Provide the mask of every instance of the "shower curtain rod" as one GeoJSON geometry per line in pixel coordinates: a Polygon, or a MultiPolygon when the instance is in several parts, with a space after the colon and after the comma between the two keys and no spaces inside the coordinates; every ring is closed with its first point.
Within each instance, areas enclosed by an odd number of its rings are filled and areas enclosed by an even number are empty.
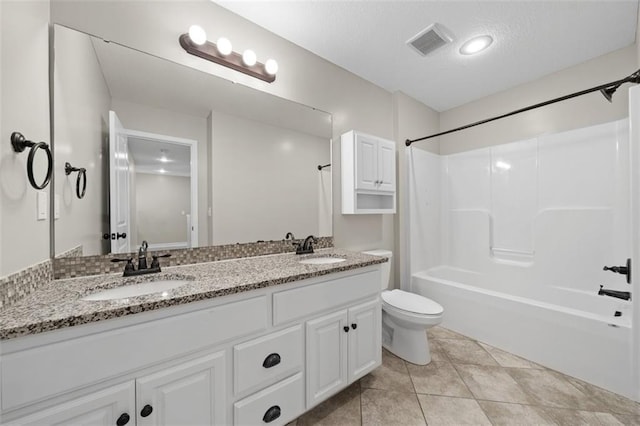
{"type": "Polygon", "coordinates": [[[632,82],[636,84],[640,84],[640,69],[629,76],[622,79],[570,94],[532,105],[497,116],[479,121],[453,129],[412,140],[407,139],[404,145],[409,146],[413,143],[467,129],[473,127],[521,113],[538,108],[580,96],[597,91],[601,91],[605,98],[611,102],[611,98],[616,89],[621,85],[628,82],[632,82]]]}

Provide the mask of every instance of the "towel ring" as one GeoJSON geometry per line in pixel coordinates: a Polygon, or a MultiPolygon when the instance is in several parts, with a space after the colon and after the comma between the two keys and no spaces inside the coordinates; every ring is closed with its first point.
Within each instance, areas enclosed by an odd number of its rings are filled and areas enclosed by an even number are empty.
{"type": "Polygon", "coordinates": [[[32,187],[38,190],[44,189],[49,183],[51,179],[53,162],[52,154],[48,144],[44,142],[35,143],[26,139],[20,132],[13,132],[11,136],[11,143],[15,152],[18,153],[23,152],[27,147],[31,148],[28,156],[27,165],[27,176],[32,187]],[[36,183],[33,170],[33,163],[37,149],[43,149],[47,156],[47,172],[44,181],[39,185],[36,183]]]}
{"type": "Polygon", "coordinates": [[[76,183],[76,194],[78,199],[82,199],[85,195],[87,182],[86,173],[86,168],[77,168],[73,167],[70,163],[66,162],[65,165],[65,175],[69,175],[73,172],[78,172],[76,183]],[[80,183],[82,180],[82,190],[80,190],[80,183]]]}

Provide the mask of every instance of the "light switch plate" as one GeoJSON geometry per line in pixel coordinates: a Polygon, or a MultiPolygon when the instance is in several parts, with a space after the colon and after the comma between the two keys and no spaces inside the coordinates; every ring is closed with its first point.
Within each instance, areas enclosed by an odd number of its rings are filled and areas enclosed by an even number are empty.
{"type": "Polygon", "coordinates": [[[44,191],[38,191],[37,194],[37,221],[47,220],[48,205],[47,200],[47,193],[44,191]]]}

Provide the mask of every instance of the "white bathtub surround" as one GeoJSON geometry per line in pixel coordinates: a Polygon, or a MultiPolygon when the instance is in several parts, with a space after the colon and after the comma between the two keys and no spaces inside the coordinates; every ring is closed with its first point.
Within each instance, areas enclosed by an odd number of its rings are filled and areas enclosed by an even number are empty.
{"type": "Polygon", "coordinates": [[[603,266],[622,265],[631,255],[631,232],[629,136],[629,120],[614,122],[528,140],[441,157],[413,148],[408,150],[410,206],[411,290],[438,301],[448,311],[443,323],[447,327],[576,377],[636,399],[640,385],[632,379],[632,319],[634,312],[631,302],[597,295],[600,284],[612,290],[633,291],[623,276],[603,271],[603,266]]]}

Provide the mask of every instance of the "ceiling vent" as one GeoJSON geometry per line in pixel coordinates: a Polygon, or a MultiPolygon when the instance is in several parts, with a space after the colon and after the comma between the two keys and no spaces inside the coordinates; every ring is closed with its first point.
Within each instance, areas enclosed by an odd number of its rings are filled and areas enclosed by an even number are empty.
{"type": "Polygon", "coordinates": [[[406,42],[408,46],[417,51],[420,55],[425,56],[453,41],[453,39],[442,25],[434,23],[416,35],[406,42]]]}

